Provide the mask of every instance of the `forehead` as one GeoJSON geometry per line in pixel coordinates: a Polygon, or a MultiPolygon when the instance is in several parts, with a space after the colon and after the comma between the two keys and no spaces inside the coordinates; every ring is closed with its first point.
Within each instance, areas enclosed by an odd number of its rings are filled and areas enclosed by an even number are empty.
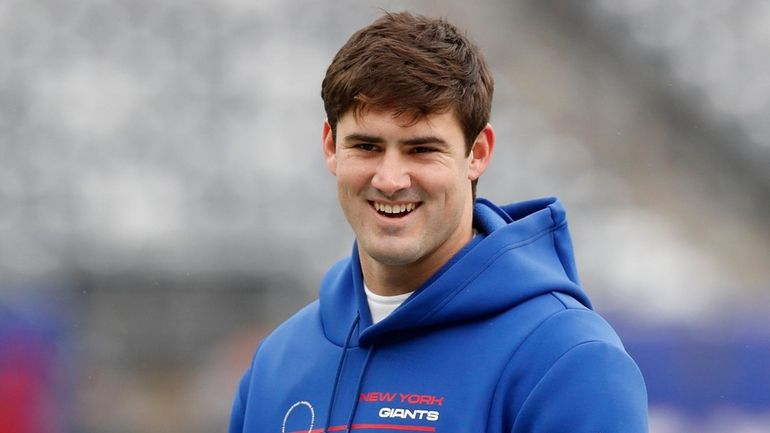
{"type": "Polygon", "coordinates": [[[410,113],[398,113],[391,110],[367,109],[365,110],[349,110],[340,118],[337,126],[338,130],[353,132],[365,131],[369,133],[394,134],[428,134],[440,136],[449,140],[455,136],[462,137],[462,129],[453,110],[440,113],[433,113],[417,117],[410,113]]]}

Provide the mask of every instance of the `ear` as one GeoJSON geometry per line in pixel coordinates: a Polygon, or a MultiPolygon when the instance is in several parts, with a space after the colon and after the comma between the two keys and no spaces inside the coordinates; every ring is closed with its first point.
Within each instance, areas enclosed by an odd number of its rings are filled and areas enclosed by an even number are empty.
{"type": "Polygon", "coordinates": [[[322,147],[327,167],[332,174],[336,176],[336,144],[332,132],[331,126],[327,120],[323,121],[322,134],[322,147]]]}
{"type": "Polygon", "coordinates": [[[495,141],[495,134],[491,124],[487,124],[477,137],[474,143],[469,156],[469,178],[471,181],[478,179],[485,170],[491,159],[493,152],[495,141]]]}

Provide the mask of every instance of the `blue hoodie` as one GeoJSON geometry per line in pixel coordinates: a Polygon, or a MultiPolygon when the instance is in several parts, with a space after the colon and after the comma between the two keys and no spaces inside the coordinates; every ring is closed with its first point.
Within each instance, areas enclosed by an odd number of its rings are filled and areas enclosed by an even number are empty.
{"type": "Polygon", "coordinates": [[[475,238],[389,316],[373,325],[363,287],[358,253],[355,246],[351,257],[335,264],[323,279],[319,300],[305,307],[273,332],[261,343],[239,386],[232,411],[230,433],[357,431],[368,432],[509,433],[636,433],[647,432],[647,400],[643,377],[610,326],[592,310],[590,302],[579,286],[564,209],[558,199],[546,198],[500,207],[478,198],[474,210],[475,238]]]}

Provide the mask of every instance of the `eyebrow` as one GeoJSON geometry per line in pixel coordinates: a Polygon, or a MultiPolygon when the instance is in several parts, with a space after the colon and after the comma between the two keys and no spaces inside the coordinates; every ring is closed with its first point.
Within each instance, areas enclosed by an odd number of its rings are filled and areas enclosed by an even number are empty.
{"type": "Polygon", "coordinates": [[[377,143],[381,143],[385,141],[380,137],[365,134],[357,133],[352,133],[344,137],[345,142],[358,142],[377,143]]]}
{"type": "MultiPolygon", "coordinates": [[[[419,136],[417,137],[411,138],[404,140],[400,140],[399,143],[405,145],[415,146],[429,144],[439,144],[446,145],[446,141],[440,137],[434,136],[419,136]]],[[[344,137],[345,142],[361,142],[374,143],[378,144],[386,141],[381,137],[359,133],[352,133],[344,137]]]]}

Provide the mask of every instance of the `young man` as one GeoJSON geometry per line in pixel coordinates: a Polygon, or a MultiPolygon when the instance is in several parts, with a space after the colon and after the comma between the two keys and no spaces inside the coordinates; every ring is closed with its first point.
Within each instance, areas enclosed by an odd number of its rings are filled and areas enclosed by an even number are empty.
{"type": "Polygon", "coordinates": [[[494,83],[478,48],[448,22],[404,13],[387,14],[352,36],[332,61],[321,88],[328,120],[323,125],[323,148],[327,166],[336,179],[340,204],[357,237],[351,257],[334,264],[322,282],[319,299],[285,322],[261,343],[236,393],[230,427],[230,433],[343,431],[468,433],[647,432],[646,393],[641,374],[610,326],[591,310],[590,302],[578,284],[564,210],[556,198],[541,199],[499,207],[475,196],[475,184],[491,159],[496,137],[488,122],[494,83]]]}

